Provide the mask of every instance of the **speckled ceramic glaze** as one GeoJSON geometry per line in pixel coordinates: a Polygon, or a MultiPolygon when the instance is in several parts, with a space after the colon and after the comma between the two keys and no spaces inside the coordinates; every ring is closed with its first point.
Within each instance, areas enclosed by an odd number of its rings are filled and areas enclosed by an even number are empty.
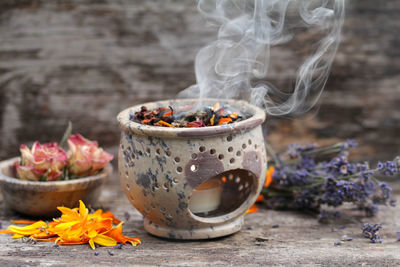
{"type": "Polygon", "coordinates": [[[135,208],[145,216],[144,223],[145,229],[153,235],[175,239],[205,239],[214,238],[231,234],[240,230],[243,223],[243,215],[246,211],[255,201],[264,183],[266,171],[266,154],[261,125],[265,118],[264,111],[244,101],[207,99],[200,105],[212,107],[217,101],[238,111],[247,118],[242,121],[226,125],[197,128],[170,128],[144,125],[131,121],[130,117],[143,105],[150,109],[169,106],[175,107],[190,106],[195,107],[199,100],[184,99],[147,103],[129,108],[121,112],[117,117],[122,131],[119,154],[119,173],[121,184],[126,195],[135,208]],[[220,179],[224,181],[220,207],[214,216],[200,216],[191,212],[189,205],[191,197],[195,188],[209,179],[220,179]]]}
{"type": "Polygon", "coordinates": [[[61,215],[57,208],[59,206],[64,206],[72,208],[77,207],[80,199],[89,205],[96,203],[101,192],[101,188],[112,172],[111,164],[98,174],[78,179],[63,181],[39,182],[29,181],[17,179],[14,164],[20,158],[16,157],[5,161],[0,162],[0,186],[2,190],[3,199],[8,207],[18,212],[31,216],[45,218],[55,217],[61,215]]]}

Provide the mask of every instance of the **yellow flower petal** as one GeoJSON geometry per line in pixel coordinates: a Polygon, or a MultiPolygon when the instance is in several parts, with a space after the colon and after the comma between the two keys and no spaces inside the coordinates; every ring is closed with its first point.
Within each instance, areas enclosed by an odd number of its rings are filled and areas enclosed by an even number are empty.
{"type": "Polygon", "coordinates": [[[141,239],[139,238],[135,238],[132,240],[128,240],[128,242],[129,242],[133,245],[131,246],[136,246],[140,244],[141,244],[141,239]]]}
{"type": "Polygon", "coordinates": [[[94,239],[93,237],[93,241],[98,244],[102,246],[116,246],[117,244],[117,243],[113,238],[100,234],[98,234],[94,239]]]}
{"type": "Polygon", "coordinates": [[[78,213],[72,209],[65,207],[61,206],[56,208],[62,212],[62,216],[63,215],[75,216],[79,214],[78,213]]]}
{"type": "Polygon", "coordinates": [[[88,243],[89,243],[90,246],[94,251],[95,247],[93,239],[90,239],[88,243]]]}
{"type": "Polygon", "coordinates": [[[61,223],[55,226],[54,229],[56,232],[60,232],[64,231],[69,228],[79,223],[79,221],[73,221],[71,222],[61,223]]]}
{"type": "Polygon", "coordinates": [[[79,209],[79,214],[83,217],[87,215],[88,213],[88,211],[84,203],[80,200],[79,201],[80,204],[79,209]]]}
{"type": "Polygon", "coordinates": [[[46,223],[42,221],[39,221],[35,223],[27,226],[19,227],[21,226],[10,225],[8,228],[8,230],[13,231],[11,232],[16,233],[24,235],[28,235],[40,232],[40,228],[44,228],[48,225],[46,223]]]}
{"type": "Polygon", "coordinates": [[[13,235],[12,238],[12,239],[16,239],[24,237],[26,235],[18,234],[17,233],[13,235]]]}
{"type": "Polygon", "coordinates": [[[92,239],[98,234],[97,231],[93,230],[92,230],[88,233],[88,237],[92,239]]]}

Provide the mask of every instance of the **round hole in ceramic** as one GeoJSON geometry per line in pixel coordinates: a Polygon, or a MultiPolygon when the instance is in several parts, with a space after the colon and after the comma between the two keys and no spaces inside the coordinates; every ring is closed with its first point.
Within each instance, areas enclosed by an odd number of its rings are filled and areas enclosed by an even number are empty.
{"type": "Polygon", "coordinates": [[[193,172],[196,172],[198,170],[198,166],[194,164],[190,166],[190,170],[193,172]]]}

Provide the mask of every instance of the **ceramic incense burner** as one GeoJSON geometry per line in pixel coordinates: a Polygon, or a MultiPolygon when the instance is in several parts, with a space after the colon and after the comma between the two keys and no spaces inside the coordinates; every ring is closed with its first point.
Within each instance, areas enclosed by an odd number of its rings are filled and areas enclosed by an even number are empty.
{"type": "Polygon", "coordinates": [[[117,116],[122,131],[119,154],[119,173],[121,185],[130,202],[144,217],[144,228],[150,233],[157,236],[175,239],[208,239],[228,235],[239,231],[243,223],[243,215],[255,201],[263,186],[266,172],[266,154],[261,125],[265,119],[264,111],[244,101],[208,99],[204,100],[199,105],[199,100],[191,99],[184,99],[147,103],[126,109],[117,116]],[[217,102],[224,106],[238,111],[246,119],[230,124],[196,128],[173,128],[144,125],[131,120],[132,116],[143,105],[150,109],[171,106],[177,110],[181,107],[191,107],[212,106],[217,102]]]}

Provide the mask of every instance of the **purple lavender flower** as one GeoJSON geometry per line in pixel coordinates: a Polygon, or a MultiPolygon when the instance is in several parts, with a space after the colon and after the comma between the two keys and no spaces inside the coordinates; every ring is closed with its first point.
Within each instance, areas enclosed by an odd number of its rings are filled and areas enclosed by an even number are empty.
{"type": "Polygon", "coordinates": [[[118,249],[122,249],[123,245],[124,244],[120,243],[116,245],[115,248],[118,249]]]}
{"type": "Polygon", "coordinates": [[[370,239],[372,243],[382,243],[382,239],[380,235],[379,234],[379,230],[383,227],[379,224],[364,223],[362,227],[362,232],[364,237],[370,239]]]}
{"type": "Polygon", "coordinates": [[[391,176],[399,172],[398,166],[397,166],[396,162],[392,161],[387,161],[383,163],[382,162],[378,162],[378,166],[377,167],[379,172],[380,172],[386,176],[391,176]]]}
{"type": "Polygon", "coordinates": [[[353,148],[357,147],[357,144],[355,140],[351,139],[347,139],[346,141],[346,145],[347,143],[348,147],[353,148]]]}
{"type": "Polygon", "coordinates": [[[319,204],[316,197],[317,193],[318,192],[314,189],[305,189],[305,190],[295,193],[294,203],[295,207],[305,210],[313,211],[318,209],[319,208],[319,204]]]}
{"type": "Polygon", "coordinates": [[[344,235],[341,237],[341,241],[353,241],[353,238],[346,235],[344,235]]]}
{"type": "Polygon", "coordinates": [[[381,182],[379,185],[380,190],[381,188],[382,194],[383,199],[388,200],[391,198],[391,192],[392,190],[386,182],[381,182]]]}
{"type": "Polygon", "coordinates": [[[280,186],[294,186],[305,185],[309,183],[308,176],[309,175],[307,171],[303,169],[298,170],[294,170],[286,166],[282,167],[276,167],[273,176],[274,181],[280,186]]]}

